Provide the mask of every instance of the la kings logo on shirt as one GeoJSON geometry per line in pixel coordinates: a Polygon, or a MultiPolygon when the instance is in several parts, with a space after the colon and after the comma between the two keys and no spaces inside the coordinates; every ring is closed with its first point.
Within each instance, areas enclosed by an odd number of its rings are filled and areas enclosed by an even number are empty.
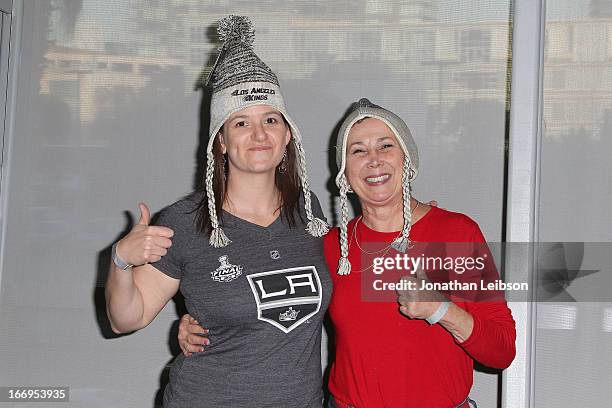
{"type": "Polygon", "coordinates": [[[269,323],[287,333],[305,322],[319,311],[322,298],[322,291],[319,276],[314,266],[300,267],[252,274],[247,277],[256,301],[258,313],[258,319],[269,323]]]}

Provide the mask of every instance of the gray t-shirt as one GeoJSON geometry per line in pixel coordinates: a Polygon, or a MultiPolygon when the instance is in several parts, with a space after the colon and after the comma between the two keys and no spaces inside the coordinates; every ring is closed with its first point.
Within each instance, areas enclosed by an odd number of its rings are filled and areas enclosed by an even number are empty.
{"type": "MultiPolygon", "coordinates": [[[[208,329],[211,343],[204,352],[194,354],[190,357],[177,356],[170,373],[170,381],[164,393],[164,407],[273,407],[320,408],[322,399],[321,363],[320,359],[322,321],[331,296],[332,286],[323,254],[322,240],[309,235],[297,216],[297,227],[290,228],[282,216],[267,227],[262,227],[224,212],[222,228],[232,243],[223,249],[209,246],[208,237],[196,231],[194,208],[200,196],[194,195],[173,204],[163,211],[157,224],[167,226],[174,230],[173,244],[166,255],[153,265],[165,274],[181,280],[180,287],[189,313],[208,329]]],[[[313,211],[316,216],[323,217],[319,203],[313,195],[313,211]]],[[[306,221],[302,201],[300,211],[306,221]]]]}

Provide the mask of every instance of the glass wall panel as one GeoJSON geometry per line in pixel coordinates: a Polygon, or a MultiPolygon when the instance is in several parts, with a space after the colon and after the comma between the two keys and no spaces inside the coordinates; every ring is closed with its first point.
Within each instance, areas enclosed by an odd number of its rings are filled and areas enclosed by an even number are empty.
{"type": "Polygon", "coordinates": [[[609,397],[606,385],[612,383],[612,337],[610,329],[610,314],[612,297],[608,295],[610,286],[610,257],[603,263],[601,253],[612,244],[612,218],[609,213],[612,188],[610,181],[612,145],[612,15],[612,3],[605,0],[556,0],[546,2],[546,21],[544,79],[544,126],[541,153],[541,173],[538,233],[540,241],[570,241],[555,262],[560,271],[558,293],[554,293],[556,302],[539,304],[537,314],[535,381],[535,407],[581,406],[609,406],[609,397]]]}

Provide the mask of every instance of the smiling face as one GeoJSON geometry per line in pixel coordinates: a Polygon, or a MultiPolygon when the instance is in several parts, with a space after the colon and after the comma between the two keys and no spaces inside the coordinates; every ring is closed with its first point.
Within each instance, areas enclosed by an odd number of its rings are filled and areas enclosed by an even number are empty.
{"type": "Polygon", "coordinates": [[[243,173],[258,173],[273,172],[282,160],[285,147],[289,142],[291,137],[290,129],[280,112],[267,105],[256,105],[241,110],[231,115],[228,120],[224,123],[220,137],[222,152],[227,153],[230,174],[243,173]]]}
{"type": "Polygon", "coordinates": [[[358,196],[362,205],[383,206],[402,202],[402,173],[404,158],[404,153],[396,137],[390,128],[382,121],[372,118],[367,118],[355,124],[350,130],[347,141],[347,153],[345,174],[351,187],[358,196]]]}

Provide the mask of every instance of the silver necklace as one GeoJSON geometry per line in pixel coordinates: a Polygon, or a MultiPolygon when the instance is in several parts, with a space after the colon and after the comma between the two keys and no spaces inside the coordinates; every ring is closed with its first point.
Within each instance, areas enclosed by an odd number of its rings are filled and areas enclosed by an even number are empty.
{"type": "MultiPolygon", "coordinates": [[[[381,257],[383,257],[390,251],[392,243],[402,234],[402,230],[386,247],[376,251],[367,251],[363,249],[359,243],[357,236],[357,228],[363,217],[364,216],[360,215],[355,224],[353,228],[353,237],[356,244],[360,251],[368,255],[373,255],[377,254],[382,253],[381,257]]],[[[356,272],[363,272],[368,270],[373,267],[373,263],[366,268],[362,269],[356,270],[356,272]]],[[[421,202],[416,201],[416,205],[412,209],[411,207],[411,212],[413,212],[417,209],[421,202]]],[[[349,252],[350,250],[350,242],[349,244],[349,252]]]]}
{"type": "Polygon", "coordinates": [[[360,251],[366,254],[370,255],[374,255],[383,252],[386,254],[390,248],[392,243],[401,235],[401,230],[400,232],[386,247],[379,250],[373,251],[368,251],[362,248],[358,240],[356,231],[360,222],[361,222],[362,216],[360,216],[356,222],[353,229],[353,237],[356,244],[360,251]]]}

